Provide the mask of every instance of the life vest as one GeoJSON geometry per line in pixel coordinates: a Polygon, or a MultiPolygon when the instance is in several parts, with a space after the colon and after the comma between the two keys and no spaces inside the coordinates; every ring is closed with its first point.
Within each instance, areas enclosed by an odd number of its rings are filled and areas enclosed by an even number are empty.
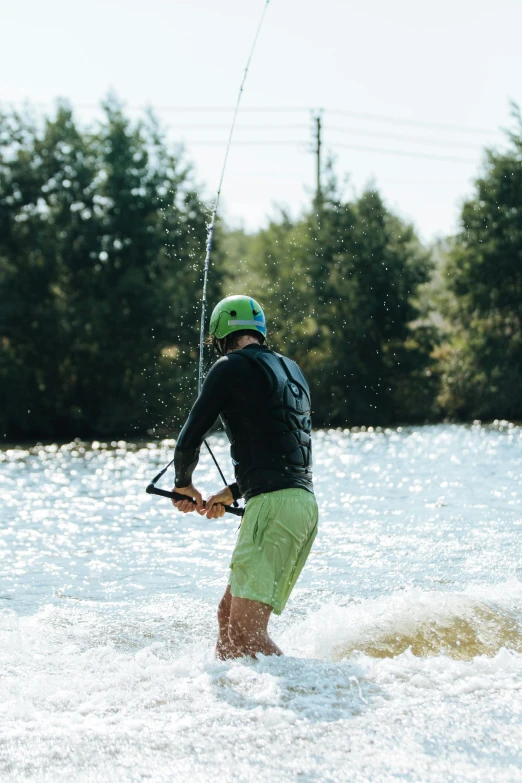
{"type": "Polygon", "coordinates": [[[282,480],[295,487],[312,488],[311,403],[310,391],[305,377],[295,362],[263,347],[243,350],[235,354],[242,357],[258,369],[260,382],[263,386],[263,409],[250,409],[246,399],[240,409],[227,411],[222,414],[223,423],[231,444],[231,454],[238,482],[243,493],[259,484],[266,486],[279,485],[282,480]]]}

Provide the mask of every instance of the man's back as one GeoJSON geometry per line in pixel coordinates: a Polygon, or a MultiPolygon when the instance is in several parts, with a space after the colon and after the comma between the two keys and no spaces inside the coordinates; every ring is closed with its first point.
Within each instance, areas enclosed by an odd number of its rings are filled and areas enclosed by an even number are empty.
{"type": "Polygon", "coordinates": [[[263,345],[251,344],[220,359],[208,373],[201,393],[178,440],[176,474],[181,475],[190,468],[197,456],[202,439],[217,417],[221,417],[231,444],[231,453],[240,494],[247,500],[261,493],[290,488],[301,488],[312,492],[310,394],[307,382],[296,363],[271,351],[263,345]]]}

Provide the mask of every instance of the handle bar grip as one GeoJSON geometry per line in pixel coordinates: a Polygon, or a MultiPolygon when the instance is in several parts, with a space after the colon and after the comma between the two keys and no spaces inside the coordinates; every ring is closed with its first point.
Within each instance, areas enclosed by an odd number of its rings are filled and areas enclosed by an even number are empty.
{"type": "MultiPolygon", "coordinates": [[[[149,494],[153,494],[177,500],[190,500],[195,504],[195,500],[187,496],[177,492],[164,490],[157,488],[152,483],[147,486],[146,491],[149,494]]],[[[224,506],[226,512],[242,518],[245,509],[232,507],[227,505],[224,506]]]]}

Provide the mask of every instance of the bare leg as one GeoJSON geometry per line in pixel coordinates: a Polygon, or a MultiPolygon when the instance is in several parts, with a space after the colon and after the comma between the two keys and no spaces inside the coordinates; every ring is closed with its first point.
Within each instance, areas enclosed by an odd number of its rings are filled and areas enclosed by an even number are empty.
{"type": "Polygon", "coordinates": [[[228,637],[231,643],[231,650],[232,654],[226,657],[249,656],[255,658],[257,653],[261,653],[265,655],[283,655],[282,652],[270,638],[267,631],[267,626],[273,608],[269,605],[258,601],[242,598],[238,598],[231,596],[229,613],[228,632],[228,637]]]}
{"type": "Polygon", "coordinates": [[[242,654],[234,646],[229,638],[229,621],[232,598],[229,585],[228,585],[218,607],[218,616],[219,630],[215,653],[216,657],[222,660],[237,657],[242,654]]]}
{"type": "Polygon", "coordinates": [[[253,600],[233,597],[228,585],[218,608],[219,633],[215,653],[217,657],[223,660],[245,656],[255,657],[258,652],[267,655],[282,655],[283,653],[268,636],[267,627],[272,610],[272,606],[253,600]]]}

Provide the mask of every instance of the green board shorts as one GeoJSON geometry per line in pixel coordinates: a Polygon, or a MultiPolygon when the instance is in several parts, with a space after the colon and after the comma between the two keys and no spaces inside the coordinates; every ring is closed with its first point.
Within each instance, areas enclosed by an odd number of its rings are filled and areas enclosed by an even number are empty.
{"type": "Polygon", "coordinates": [[[248,501],[230,566],[231,571],[229,582],[232,596],[254,600],[273,606],[274,614],[281,614],[306,561],[317,533],[318,509],[315,496],[307,490],[290,488],[258,495],[248,501]]]}

